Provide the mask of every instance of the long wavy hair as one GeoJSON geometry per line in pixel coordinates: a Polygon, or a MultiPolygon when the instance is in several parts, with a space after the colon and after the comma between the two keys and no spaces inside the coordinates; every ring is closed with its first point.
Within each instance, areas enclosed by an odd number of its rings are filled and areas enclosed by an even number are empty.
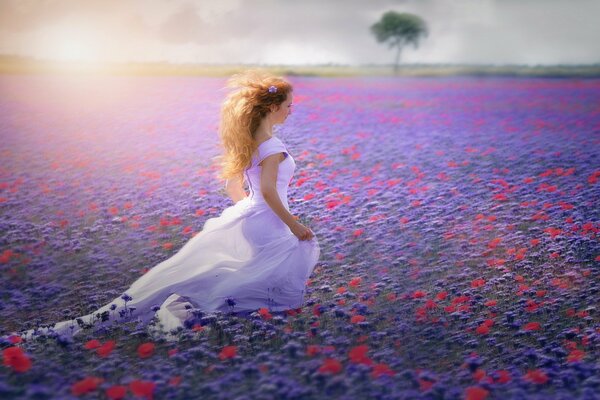
{"type": "Polygon", "coordinates": [[[222,155],[217,157],[221,168],[219,178],[226,180],[237,177],[243,179],[243,171],[251,165],[252,155],[258,146],[255,135],[261,121],[269,112],[272,105],[280,106],[286,99],[289,93],[293,90],[292,85],[283,78],[261,70],[251,69],[231,76],[226,83],[226,87],[233,89],[227,96],[222,105],[219,132],[222,150],[222,155]],[[272,93],[268,90],[270,86],[275,86],[278,90],[272,93]]]}

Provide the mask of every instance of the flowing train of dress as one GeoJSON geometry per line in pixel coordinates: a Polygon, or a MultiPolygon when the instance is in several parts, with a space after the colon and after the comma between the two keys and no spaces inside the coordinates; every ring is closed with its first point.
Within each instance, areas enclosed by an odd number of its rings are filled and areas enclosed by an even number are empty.
{"type": "MultiPolygon", "coordinates": [[[[252,311],[265,307],[272,311],[280,311],[301,307],[304,300],[306,282],[319,259],[320,249],[316,235],[309,241],[300,241],[266,203],[260,191],[260,162],[269,155],[282,152],[285,156],[278,168],[277,190],[283,204],[288,210],[287,189],[295,169],[295,162],[279,138],[272,137],[260,145],[253,157],[252,164],[245,172],[250,191],[249,196],[225,209],[220,216],[208,219],[200,232],[190,239],[176,254],[152,268],[132,284],[123,294],[92,313],[79,318],[85,323],[99,327],[119,321],[124,322],[137,319],[147,325],[156,314],[164,327],[165,332],[183,325],[186,314],[185,304],[206,312],[217,311],[252,311]]],[[[57,322],[51,330],[58,334],[69,336],[75,335],[82,329],[75,319],[57,322]]],[[[37,333],[51,333],[47,328],[25,331],[22,337],[31,338],[37,333]]]]}

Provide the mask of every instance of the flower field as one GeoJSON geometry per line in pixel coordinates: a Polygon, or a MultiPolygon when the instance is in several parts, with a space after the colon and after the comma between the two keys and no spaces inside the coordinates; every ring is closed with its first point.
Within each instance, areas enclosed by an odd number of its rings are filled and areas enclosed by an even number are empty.
{"type": "Polygon", "coordinates": [[[0,345],[3,363],[0,369],[0,399],[88,399],[469,399],[600,399],[600,270],[600,79],[574,79],[445,77],[441,78],[326,78],[293,76],[294,104],[291,117],[274,131],[288,147],[298,165],[289,189],[291,211],[315,232],[322,255],[307,285],[304,308],[275,313],[265,308],[249,314],[192,311],[177,340],[169,341],[131,322],[71,339],[48,337],[33,341],[22,340],[17,332],[89,313],[125,291],[140,275],[177,252],[206,222],[232,204],[217,177],[219,105],[225,96],[224,78],[166,77],[3,75],[0,79],[0,345]]]}

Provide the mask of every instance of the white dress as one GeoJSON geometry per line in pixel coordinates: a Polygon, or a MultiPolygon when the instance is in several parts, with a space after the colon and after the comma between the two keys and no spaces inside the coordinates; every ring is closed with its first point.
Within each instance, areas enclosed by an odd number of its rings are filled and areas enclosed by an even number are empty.
{"type": "MultiPolygon", "coordinates": [[[[131,285],[122,295],[90,314],[80,317],[84,323],[99,327],[118,321],[126,322],[137,319],[146,325],[156,314],[165,334],[182,325],[189,312],[185,306],[197,308],[205,312],[217,311],[250,312],[264,307],[272,311],[281,311],[301,307],[304,301],[306,282],[319,259],[320,249],[316,235],[309,241],[300,241],[266,203],[260,190],[261,161],[267,156],[281,152],[286,156],[279,165],[277,181],[277,191],[284,206],[289,210],[287,191],[295,169],[295,161],[279,138],[273,136],[259,145],[257,152],[253,155],[251,167],[244,172],[249,186],[249,196],[225,209],[219,217],[211,218],[206,221],[202,230],[187,242],[176,254],[152,268],[131,285]],[[161,306],[157,312],[154,306],[161,306]]],[[[55,323],[52,331],[63,336],[73,336],[82,329],[75,319],[55,323]]],[[[38,334],[49,334],[48,328],[25,331],[22,337],[31,338],[38,334]]]]}

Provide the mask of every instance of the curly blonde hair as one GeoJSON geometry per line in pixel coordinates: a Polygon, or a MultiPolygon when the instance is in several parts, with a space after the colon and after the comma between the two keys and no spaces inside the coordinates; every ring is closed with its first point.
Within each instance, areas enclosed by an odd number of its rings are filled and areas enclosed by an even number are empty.
{"type": "Polygon", "coordinates": [[[225,180],[237,177],[243,179],[243,171],[251,165],[252,155],[258,146],[255,136],[256,131],[261,121],[269,112],[272,105],[280,106],[286,99],[289,93],[293,90],[292,85],[283,78],[264,71],[252,69],[232,75],[226,82],[226,88],[235,89],[228,94],[221,107],[221,118],[219,130],[219,134],[223,151],[222,155],[217,157],[220,161],[221,170],[219,174],[220,178],[225,180]],[[272,93],[268,90],[270,86],[275,86],[278,90],[272,93]]]}

